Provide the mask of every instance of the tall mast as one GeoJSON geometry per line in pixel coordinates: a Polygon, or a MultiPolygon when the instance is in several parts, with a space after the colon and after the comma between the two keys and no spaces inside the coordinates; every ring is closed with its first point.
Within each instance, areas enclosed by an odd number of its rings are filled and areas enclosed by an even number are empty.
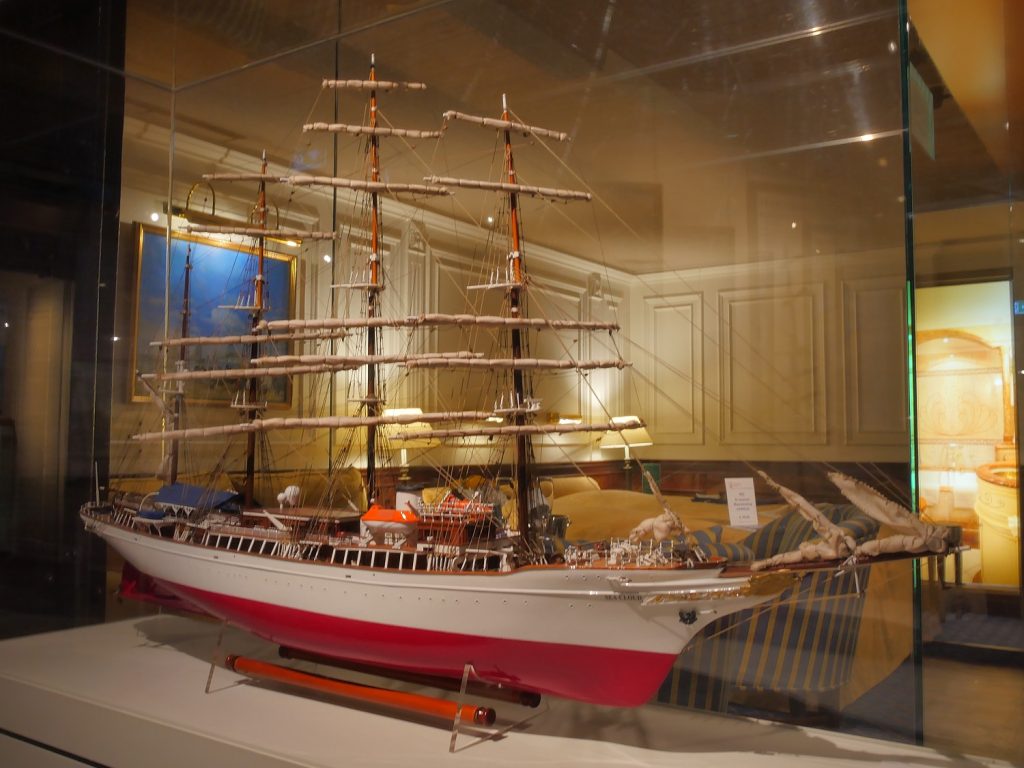
{"type": "MultiPolygon", "coordinates": [[[[509,310],[513,319],[521,315],[521,295],[524,283],[523,256],[517,192],[510,189],[507,193],[509,205],[509,233],[511,241],[511,251],[509,255],[510,278],[508,292],[509,310]]],[[[516,449],[515,472],[519,531],[525,542],[529,536],[529,484],[531,480],[529,470],[531,439],[526,433],[517,433],[515,440],[516,449]]],[[[516,409],[513,418],[514,425],[521,426],[526,423],[526,415],[523,409],[527,396],[524,370],[516,366],[513,370],[513,391],[516,409]]],[[[503,130],[508,184],[517,185],[511,141],[511,130],[507,127],[503,130]]],[[[522,330],[515,325],[511,330],[511,352],[513,361],[524,357],[524,350],[522,330]]],[[[504,93],[502,99],[503,112],[502,119],[506,124],[512,122],[504,93]]]]}
{"type": "MultiPolygon", "coordinates": [[[[254,306],[251,315],[251,329],[255,336],[255,331],[263,319],[264,301],[264,282],[265,236],[262,232],[257,237],[257,273],[254,279],[254,306]]],[[[245,477],[243,490],[244,504],[250,507],[254,501],[255,456],[256,452],[256,432],[250,432],[247,436],[245,477]]],[[[256,208],[256,224],[260,230],[266,231],[267,215],[266,188],[267,156],[265,149],[261,158],[261,168],[256,208]]],[[[260,380],[254,377],[250,379],[246,389],[249,407],[246,411],[246,416],[251,422],[259,417],[259,408],[260,380]]],[[[258,341],[253,341],[250,347],[251,359],[260,355],[260,345],[258,341]]]]}
{"type": "Polygon", "coordinates": [[[365,191],[369,193],[370,211],[370,253],[367,280],[354,284],[331,285],[335,288],[366,290],[366,357],[370,361],[366,366],[366,387],[363,398],[367,427],[367,441],[366,483],[369,499],[377,498],[379,491],[376,468],[377,421],[383,409],[384,394],[377,364],[373,360],[378,357],[381,344],[380,326],[372,322],[380,318],[380,294],[383,289],[382,247],[383,235],[380,201],[381,194],[450,195],[446,188],[432,184],[399,184],[381,181],[379,145],[381,137],[438,138],[441,132],[408,130],[379,125],[377,94],[381,91],[402,90],[421,91],[427,88],[423,83],[380,81],[376,77],[375,56],[371,55],[370,72],[367,80],[323,80],[323,87],[369,91],[369,125],[350,125],[339,123],[310,123],[303,126],[303,131],[321,131],[368,136],[369,177],[357,180],[336,177],[301,175],[282,177],[280,181],[295,186],[324,186],[365,191]]]}
{"type": "MultiPolygon", "coordinates": [[[[379,193],[373,189],[370,193],[371,211],[371,240],[370,265],[367,293],[367,318],[379,317],[378,299],[381,288],[381,266],[380,261],[382,232],[379,203],[379,193]]],[[[379,138],[375,130],[378,124],[377,103],[377,89],[371,86],[369,98],[369,125],[371,130],[369,136],[370,181],[374,183],[380,182],[379,153],[379,138]]],[[[367,428],[367,448],[366,481],[369,498],[373,500],[379,497],[375,461],[376,457],[377,425],[371,423],[367,428]]],[[[370,363],[366,370],[367,377],[365,399],[368,417],[378,417],[381,412],[381,401],[378,394],[377,377],[378,370],[376,364],[370,363]]],[[[367,355],[372,358],[378,352],[379,328],[371,327],[367,329],[367,355]]],[[[369,82],[376,83],[375,56],[371,54],[369,82]]]]}
{"type": "MultiPolygon", "coordinates": [[[[188,339],[189,335],[190,305],[190,276],[192,268],[191,259],[191,245],[186,250],[184,270],[181,329],[180,339],[188,339]]],[[[174,431],[180,429],[184,394],[184,381],[179,381],[174,397],[172,422],[174,431]]],[[[177,482],[179,459],[179,444],[177,440],[172,440],[170,448],[170,461],[168,481],[171,485],[177,482]]],[[[179,372],[187,370],[188,346],[183,343],[179,351],[177,367],[179,372]]]]}
{"type": "Polygon", "coordinates": [[[503,287],[506,291],[510,319],[511,367],[513,371],[513,401],[505,412],[510,418],[509,430],[494,428],[483,430],[473,429],[471,434],[514,434],[516,442],[515,473],[519,531],[524,541],[530,541],[529,497],[530,489],[531,434],[545,432],[530,422],[532,414],[531,396],[525,370],[536,367],[551,367],[546,364],[536,364],[528,358],[527,337],[523,336],[529,321],[524,322],[526,277],[519,205],[519,195],[568,200],[590,200],[590,193],[571,190],[518,184],[510,136],[513,131],[563,141],[569,138],[567,134],[513,120],[507,104],[507,98],[503,95],[501,120],[481,117],[450,110],[443,114],[445,121],[456,120],[474,123],[484,127],[501,130],[504,138],[506,180],[497,182],[433,176],[423,179],[430,183],[489,190],[506,193],[509,206],[509,252],[507,256],[507,277],[502,281],[476,287],[503,287]]]}

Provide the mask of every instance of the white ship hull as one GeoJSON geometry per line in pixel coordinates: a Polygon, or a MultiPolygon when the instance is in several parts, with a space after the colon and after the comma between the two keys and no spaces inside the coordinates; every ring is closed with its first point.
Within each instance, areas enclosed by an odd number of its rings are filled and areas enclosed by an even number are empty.
{"type": "Polygon", "coordinates": [[[444,676],[459,677],[468,662],[482,679],[527,690],[598,703],[626,706],[643,704],[655,692],[674,661],[693,636],[714,619],[765,602],[785,587],[750,591],[750,577],[723,578],[718,568],[666,569],[571,568],[564,566],[531,566],[504,573],[451,573],[371,569],[248,554],[188,543],[125,528],[84,512],[86,527],[103,538],[131,564],[195,607],[279,644],[347,660],[444,676]]]}

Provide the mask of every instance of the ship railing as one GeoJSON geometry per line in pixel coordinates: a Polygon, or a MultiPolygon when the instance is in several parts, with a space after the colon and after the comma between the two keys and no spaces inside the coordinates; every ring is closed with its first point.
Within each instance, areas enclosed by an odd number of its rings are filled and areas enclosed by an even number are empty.
{"type": "Polygon", "coordinates": [[[430,569],[429,556],[419,551],[408,549],[396,549],[380,547],[362,547],[355,545],[334,547],[329,561],[333,564],[368,567],[389,570],[412,571],[430,569]]]}
{"type": "Polygon", "coordinates": [[[416,510],[422,522],[446,522],[455,523],[468,522],[485,519],[493,515],[493,505],[480,502],[467,501],[454,503],[446,501],[434,504],[422,504],[416,510]]]}
{"type": "Polygon", "coordinates": [[[136,511],[125,506],[115,505],[112,511],[112,520],[115,525],[129,528],[133,526],[136,515],[136,511]]]}
{"type": "Polygon", "coordinates": [[[567,565],[578,568],[602,567],[663,566],[681,562],[680,558],[673,549],[671,542],[655,542],[651,540],[635,542],[627,538],[612,538],[608,540],[585,545],[570,545],[565,548],[563,556],[567,565]]]}
{"type": "Polygon", "coordinates": [[[302,560],[318,559],[323,542],[307,540],[293,541],[288,539],[285,532],[275,531],[258,531],[240,526],[238,527],[220,527],[204,531],[200,543],[206,546],[243,553],[273,556],[302,560]]]}
{"type": "Polygon", "coordinates": [[[463,572],[503,571],[511,569],[507,551],[483,548],[438,547],[414,550],[407,548],[367,547],[351,545],[347,546],[333,546],[329,560],[332,564],[358,566],[388,570],[413,571],[421,570],[463,572]]]}

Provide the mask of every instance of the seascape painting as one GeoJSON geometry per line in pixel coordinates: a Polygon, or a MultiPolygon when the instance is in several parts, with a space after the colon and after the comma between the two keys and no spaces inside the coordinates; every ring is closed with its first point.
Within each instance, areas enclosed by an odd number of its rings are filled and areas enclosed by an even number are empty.
{"type": "MultiPolygon", "coordinates": [[[[171,338],[181,337],[186,257],[191,263],[189,286],[189,337],[243,335],[250,331],[258,257],[251,247],[238,243],[217,242],[176,232],[172,239],[169,294],[170,299],[169,334],[171,338]]],[[[149,372],[161,369],[160,348],[150,344],[164,337],[166,277],[166,242],[164,230],[138,225],[137,281],[133,369],[149,372]]],[[[266,250],[264,261],[264,316],[268,321],[291,318],[293,290],[294,257],[266,250]]],[[[250,345],[189,345],[187,366],[189,370],[221,370],[245,367],[250,355],[250,345]]],[[[239,389],[239,378],[190,381],[188,386],[194,402],[231,403],[239,389]]],[[[271,405],[286,406],[290,403],[290,382],[286,376],[264,379],[262,399],[271,405]]],[[[148,399],[145,387],[134,377],[130,392],[135,400],[148,399]]],[[[173,350],[171,360],[177,360],[177,350],[173,350]]]]}

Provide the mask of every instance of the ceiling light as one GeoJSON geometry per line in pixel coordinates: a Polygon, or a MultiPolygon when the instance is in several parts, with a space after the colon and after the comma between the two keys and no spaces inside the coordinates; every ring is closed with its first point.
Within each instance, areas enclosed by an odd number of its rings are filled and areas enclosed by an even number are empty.
{"type": "Polygon", "coordinates": [[[150,220],[155,223],[159,220],[159,214],[156,212],[151,212],[150,216],[150,220]]]}
{"type": "Polygon", "coordinates": [[[325,263],[331,263],[332,259],[331,255],[325,253],[322,258],[325,263]]]}

